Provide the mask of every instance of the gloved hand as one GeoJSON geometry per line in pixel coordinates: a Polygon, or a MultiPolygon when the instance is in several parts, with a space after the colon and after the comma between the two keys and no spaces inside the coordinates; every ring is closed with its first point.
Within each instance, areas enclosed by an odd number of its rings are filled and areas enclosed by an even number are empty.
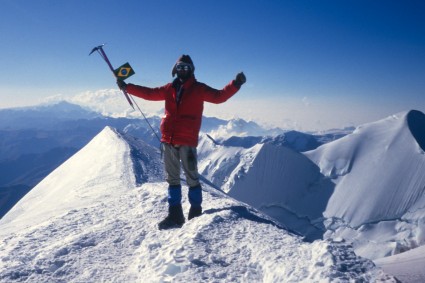
{"type": "Polygon", "coordinates": [[[237,74],[235,80],[235,84],[237,87],[241,87],[246,81],[246,78],[243,72],[241,72],[237,74]]]}
{"type": "Polygon", "coordinates": [[[123,82],[125,81],[121,79],[117,79],[117,84],[120,89],[121,90],[125,91],[127,87],[127,83],[123,82]]]}

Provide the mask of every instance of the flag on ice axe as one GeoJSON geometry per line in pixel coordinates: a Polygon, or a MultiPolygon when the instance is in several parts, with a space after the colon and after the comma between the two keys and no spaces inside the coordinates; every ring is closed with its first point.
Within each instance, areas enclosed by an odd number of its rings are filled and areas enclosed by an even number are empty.
{"type": "Polygon", "coordinates": [[[115,76],[119,79],[124,80],[131,76],[135,73],[129,63],[128,62],[118,68],[114,70],[115,76]]]}
{"type": "MultiPolygon", "coordinates": [[[[89,55],[97,51],[107,64],[114,75],[117,79],[125,80],[127,78],[135,73],[129,64],[130,63],[127,63],[115,70],[109,60],[106,54],[103,49],[104,44],[101,45],[94,48],[93,48],[89,55]]],[[[132,107],[134,109],[135,109],[133,104],[128,94],[125,90],[122,90],[122,91],[128,102],[132,107]]]]}
{"type": "MultiPolygon", "coordinates": [[[[94,48],[93,48],[89,55],[97,51],[107,64],[117,80],[124,80],[129,77],[135,73],[129,63],[127,63],[121,66],[115,70],[114,69],[107,56],[103,49],[104,44],[101,45],[94,48]]],[[[143,112],[137,104],[136,101],[132,100],[124,88],[122,91],[128,102],[132,107],[135,111],[134,103],[135,104],[147,123],[159,141],[160,141],[160,139],[158,135],[151,125],[143,112]]]]}

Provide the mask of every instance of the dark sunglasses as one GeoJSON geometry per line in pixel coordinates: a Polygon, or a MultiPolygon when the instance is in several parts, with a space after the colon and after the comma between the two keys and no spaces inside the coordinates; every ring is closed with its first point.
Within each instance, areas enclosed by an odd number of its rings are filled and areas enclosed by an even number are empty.
{"type": "Polygon", "coordinates": [[[192,69],[192,68],[190,64],[183,64],[181,63],[176,65],[176,70],[179,71],[183,71],[181,70],[188,71],[192,69]]]}

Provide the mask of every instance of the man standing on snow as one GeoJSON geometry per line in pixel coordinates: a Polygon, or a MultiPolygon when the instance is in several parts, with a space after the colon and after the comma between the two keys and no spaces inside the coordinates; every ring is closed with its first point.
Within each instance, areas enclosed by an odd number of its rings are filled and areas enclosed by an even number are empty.
{"type": "Polygon", "coordinates": [[[169,212],[167,217],[158,224],[159,229],[167,229],[181,226],[185,223],[181,202],[182,196],[180,180],[180,169],[182,165],[186,177],[186,181],[189,187],[188,197],[191,205],[188,216],[189,220],[202,214],[202,193],[197,166],[197,151],[198,137],[201,126],[204,102],[217,103],[223,103],[235,94],[246,81],[245,75],[241,72],[227,85],[221,90],[217,90],[197,81],[194,75],[195,68],[192,60],[189,55],[182,55],[175,64],[172,70],[172,76],[178,75],[172,82],[158,88],[151,88],[126,83],[121,80],[117,81],[118,86],[132,95],[151,101],[165,101],[165,114],[160,125],[164,154],[164,164],[168,185],[168,196],[169,212]]]}

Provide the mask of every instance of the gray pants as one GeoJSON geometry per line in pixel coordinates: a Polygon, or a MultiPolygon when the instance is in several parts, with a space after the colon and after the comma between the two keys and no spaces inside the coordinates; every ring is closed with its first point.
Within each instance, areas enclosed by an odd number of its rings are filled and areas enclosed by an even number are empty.
{"type": "Polygon", "coordinates": [[[180,180],[181,166],[183,167],[184,173],[186,177],[186,182],[189,187],[195,187],[200,185],[199,180],[199,176],[197,166],[197,152],[196,147],[184,146],[174,146],[163,142],[164,156],[164,164],[166,176],[166,180],[170,186],[180,185],[180,180]]]}

